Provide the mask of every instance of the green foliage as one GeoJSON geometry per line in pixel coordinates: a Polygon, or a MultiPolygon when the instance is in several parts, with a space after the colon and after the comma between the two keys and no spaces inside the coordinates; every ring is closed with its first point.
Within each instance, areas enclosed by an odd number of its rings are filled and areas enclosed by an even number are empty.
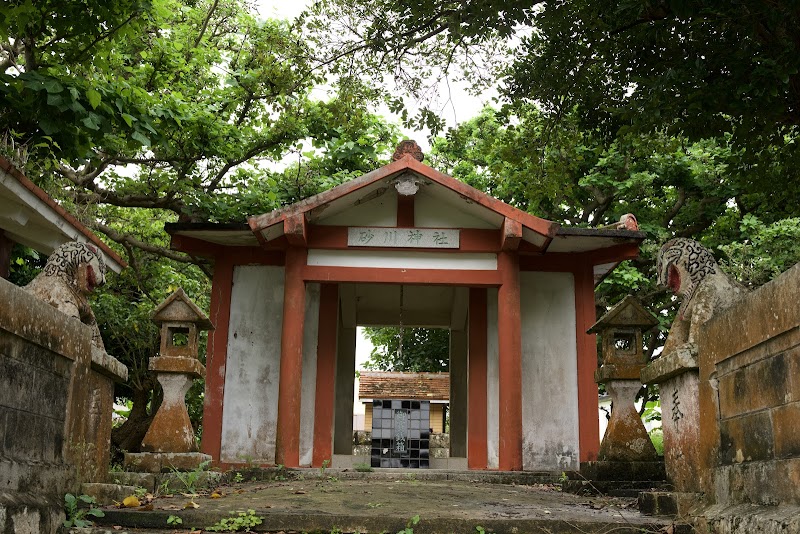
{"type": "Polygon", "coordinates": [[[369,327],[364,329],[364,333],[374,346],[369,361],[364,365],[370,369],[389,371],[416,372],[443,372],[449,370],[449,330],[443,329],[408,328],[385,327],[375,328],[369,327]],[[399,350],[401,331],[402,333],[402,355],[399,350]]]}
{"type": "Polygon", "coordinates": [[[754,215],[748,214],[741,219],[740,228],[742,239],[722,245],[718,248],[725,253],[724,268],[747,286],[758,287],[800,261],[800,217],[782,219],[770,224],[765,224],[754,215]]]}
{"type": "Polygon", "coordinates": [[[252,528],[262,524],[263,518],[255,515],[255,511],[251,509],[246,511],[240,511],[228,518],[224,518],[212,526],[206,528],[206,530],[217,532],[235,532],[240,531],[251,532],[252,528]]]}
{"type": "Polygon", "coordinates": [[[175,515],[171,515],[166,519],[167,524],[173,526],[177,525],[181,525],[183,522],[181,517],[175,515]]]}
{"type": "Polygon", "coordinates": [[[413,528],[415,526],[419,523],[421,517],[417,514],[408,520],[405,528],[397,532],[397,534],[413,534],[414,531],[413,528]]]}
{"type": "Polygon", "coordinates": [[[10,263],[10,274],[8,280],[12,283],[19,286],[24,286],[31,282],[46,264],[47,257],[34,250],[19,244],[15,244],[12,248],[10,263]]]}
{"type": "Polygon", "coordinates": [[[359,464],[355,464],[354,469],[358,472],[373,472],[374,468],[368,463],[357,463],[359,464]]]}
{"type": "Polygon", "coordinates": [[[662,456],[664,455],[663,432],[662,428],[657,428],[650,431],[649,435],[658,455],[662,456]]]}
{"type": "MultiPolygon", "coordinates": [[[[374,92],[404,95],[387,97],[391,108],[411,124],[441,127],[443,123],[427,116],[443,109],[434,86],[443,80],[466,80],[476,94],[495,87],[505,102],[515,105],[535,103],[553,123],[577,111],[582,130],[612,137],[628,132],[645,133],[660,131],[697,141],[729,132],[736,147],[746,149],[740,156],[750,161],[798,160],[796,137],[800,116],[794,111],[800,102],[798,56],[800,49],[798,13],[791,3],[746,1],[738,3],[596,1],[538,2],[480,0],[468,2],[422,0],[411,5],[383,0],[325,0],[315,3],[301,21],[310,32],[318,54],[330,62],[332,73],[344,79],[372,80],[374,92]],[[427,102],[412,118],[403,99],[427,102]]],[[[765,169],[751,167],[751,175],[765,169]]]]}
{"type": "Polygon", "coordinates": [[[96,507],[96,502],[93,496],[83,495],[76,496],[68,492],[64,497],[65,505],[66,520],[63,522],[63,526],[67,528],[76,527],[80,528],[89,527],[94,523],[90,520],[86,519],[87,516],[96,517],[104,517],[104,512],[96,507]]]}
{"type": "Polygon", "coordinates": [[[185,492],[189,494],[195,494],[199,488],[202,481],[203,474],[206,472],[210,464],[210,461],[204,461],[197,467],[188,472],[180,471],[170,466],[170,471],[173,476],[177,478],[184,487],[185,492]]]}
{"type": "Polygon", "coordinates": [[[642,414],[642,418],[644,422],[658,421],[662,421],[661,410],[661,406],[659,401],[650,401],[645,404],[645,408],[642,414]]]}

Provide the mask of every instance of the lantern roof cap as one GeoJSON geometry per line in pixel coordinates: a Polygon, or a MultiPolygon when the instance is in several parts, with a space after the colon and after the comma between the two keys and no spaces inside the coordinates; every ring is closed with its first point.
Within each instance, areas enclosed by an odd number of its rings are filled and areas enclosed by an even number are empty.
{"type": "Polygon", "coordinates": [[[210,320],[204,313],[186,294],[182,288],[178,288],[157,307],[154,311],[151,318],[153,322],[160,325],[169,322],[183,322],[196,323],[199,330],[213,330],[214,328],[210,320]]]}
{"type": "Polygon", "coordinates": [[[650,328],[659,324],[657,317],[643,306],[634,296],[628,295],[615,305],[594,324],[586,333],[598,333],[607,328],[620,327],[639,327],[644,330],[650,328]]]}

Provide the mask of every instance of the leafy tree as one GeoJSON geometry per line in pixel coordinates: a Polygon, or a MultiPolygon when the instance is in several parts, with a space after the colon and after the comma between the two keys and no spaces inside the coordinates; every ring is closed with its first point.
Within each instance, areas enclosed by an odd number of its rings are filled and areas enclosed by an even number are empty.
{"type": "MultiPolygon", "coordinates": [[[[726,138],[696,141],[663,133],[645,134],[626,133],[612,139],[595,130],[584,130],[578,117],[570,114],[554,125],[538,107],[522,106],[500,112],[489,109],[435,141],[432,159],[440,169],[525,211],[571,226],[600,226],[612,223],[625,213],[633,212],[647,236],[638,259],[624,262],[597,287],[596,298],[598,317],[627,294],[634,294],[659,317],[660,326],[646,337],[648,355],[656,354],[663,344],[677,306],[672,294],[655,285],[655,258],[661,244],[674,236],[692,237],[704,243],[736,277],[751,285],[765,282],[800,260],[800,250],[794,245],[797,235],[797,218],[783,218],[798,205],[784,205],[786,190],[770,194],[729,171],[738,156],[726,138]]],[[[776,166],[772,174],[773,178],[787,171],[776,166]]]]}
{"type": "Polygon", "coordinates": [[[479,0],[468,2],[422,0],[411,5],[383,0],[322,0],[315,3],[302,20],[316,45],[316,59],[331,64],[331,71],[345,80],[355,77],[372,80],[374,88],[409,124],[441,130],[444,125],[436,112],[444,106],[436,88],[450,81],[467,81],[475,93],[496,88],[503,103],[523,111],[533,103],[552,125],[559,122],[576,123],[580,131],[612,140],[629,134],[666,134],[692,143],[714,138],[731,149],[726,171],[747,186],[737,199],[740,209],[751,209],[766,196],[784,195],[783,206],[796,206],[800,184],[796,172],[800,158],[797,142],[800,100],[800,39],[797,8],[790,2],[682,2],[590,1],[564,2],[479,0]],[[424,103],[417,115],[409,116],[410,101],[424,103]],[[337,29],[331,32],[319,31],[324,27],[337,29]]]}
{"type": "Polygon", "coordinates": [[[366,367],[373,370],[408,372],[443,372],[449,370],[449,330],[445,329],[382,327],[377,328],[369,327],[364,329],[364,333],[374,346],[366,367]]]}
{"type": "MultiPolygon", "coordinates": [[[[286,22],[255,19],[244,0],[159,0],[108,2],[11,1],[0,8],[0,151],[91,228],[106,236],[131,266],[95,296],[95,307],[107,350],[131,369],[130,381],[116,393],[134,400],[130,420],[114,433],[113,442],[122,449],[135,450],[160,401],[160,392],[146,364],[158,351],[157,332],[149,319],[150,311],[179,285],[206,310],[211,263],[171,250],[162,223],[177,221],[244,221],[245,216],[265,212],[316,193],[373,168],[397,142],[397,129],[367,111],[368,101],[345,85],[332,84],[326,100],[312,98],[312,90],[324,79],[307,57],[305,44],[286,22]]],[[[203,383],[194,385],[189,408],[197,425],[203,383]]]]}

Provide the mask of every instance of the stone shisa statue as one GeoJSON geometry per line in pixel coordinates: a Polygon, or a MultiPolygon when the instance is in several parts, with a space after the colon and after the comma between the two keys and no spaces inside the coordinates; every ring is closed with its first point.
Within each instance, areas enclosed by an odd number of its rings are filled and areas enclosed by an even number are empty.
{"type": "Polygon", "coordinates": [[[723,272],[710,252],[698,242],[687,238],[675,238],[664,244],[660,250],[657,261],[658,284],[669,288],[682,299],[677,316],[671,328],[662,353],[666,355],[675,350],[684,349],[696,354],[696,338],[700,327],[715,313],[728,307],[745,293],[745,288],[729,277],[723,272]]]}
{"type": "Polygon", "coordinates": [[[59,246],[49,258],[42,272],[24,288],[68,316],[78,319],[92,328],[93,332],[92,343],[97,347],[104,350],[103,344],[94,314],[89,303],[88,296],[96,287],[102,286],[105,282],[106,266],[102,255],[96,247],[87,243],[69,242],[59,246]]]}

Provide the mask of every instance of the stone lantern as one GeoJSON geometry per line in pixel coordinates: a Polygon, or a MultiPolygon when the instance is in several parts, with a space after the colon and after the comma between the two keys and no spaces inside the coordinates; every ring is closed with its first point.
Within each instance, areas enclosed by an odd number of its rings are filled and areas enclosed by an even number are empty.
{"type": "Polygon", "coordinates": [[[142,442],[143,454],[131,455],[131,459],[143,471],[159,471],[167,468],[190,469],[209,459],[207,455],[198,454],[185,400],[185,396],[191,386],[193,378],[205,378],[205,368],[198,358],[199,332],[214,328],[203,312],[188,298],[183,289],[179,288],[156,308],[151,319],[161,327],[161,341],[159,357],[150,358],[149,369],[155,372],[163,391],[163,400],[142,442]]]}
{"type": "Polygon", "coordinates": [[[659,320],[632,296],[627,296],[610,310],[589,329],[587,333],[598,333],[602,339],[602,365],[595,373],[595,382],[606,384],[606,389],[611,396],[613,404],[611,416],[598,456],[599,462],[654,462],[659,458],[635,406],[635,398],[642,385],[640,379],[640,371],[646,364],[643,348],[643,332],[657,325],[659,320]]]}

